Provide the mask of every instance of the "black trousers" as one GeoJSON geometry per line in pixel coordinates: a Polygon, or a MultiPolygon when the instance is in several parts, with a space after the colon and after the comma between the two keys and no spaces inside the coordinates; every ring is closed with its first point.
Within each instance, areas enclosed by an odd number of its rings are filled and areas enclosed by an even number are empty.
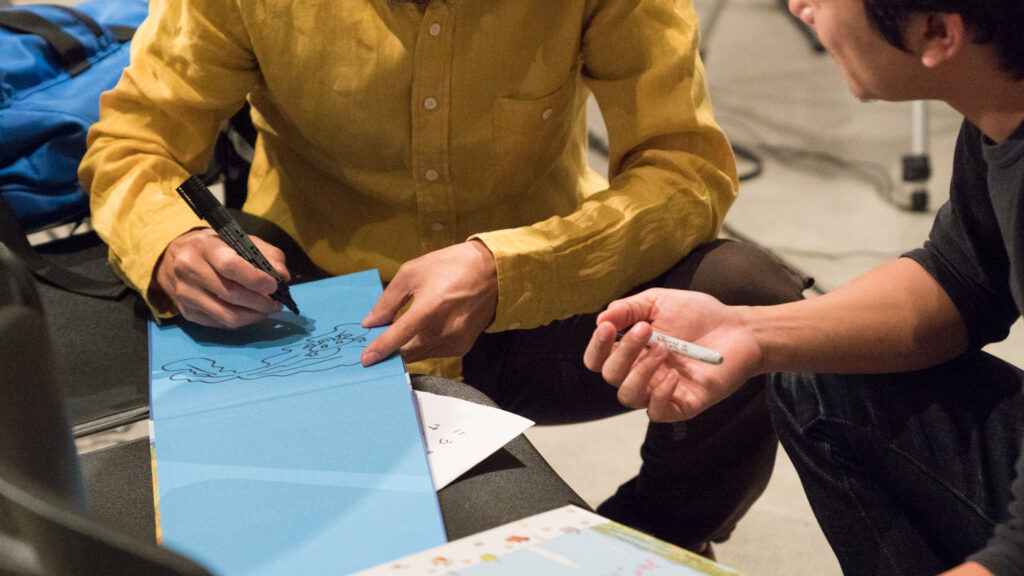
{"type": "MultiPolygon", "coordinates": [[[[813,510],[846,575],[933,575],[951,568],[987,545],[997,525],[1008,518],[1012,484],[1024,471],[1024,461],[1019,457],[1024,436],[1024,371],[987,354],[978,351],[930,369],[900,374],[866,375],[781,374],[773,376],[768,389],[771,414],[781,440],[798,473],[813,510]]],[[[1011,543],[1001,554],[987,555],[988,567],[997,574],[1019,573],[1022,555],[1020,548],[1011,543]]]]}
{"type": "MultiPolygon", "coordinates": [[[[737,522],[766,488],[773,467],[777,444],[765,403],[763,376],[749,381],[740,391],[684,425],[650,423],[641,452],[643,464],[637,476],[621,486],[597,511],[607,517],[683,547],[700,550],[705,542],[726,540],[737,522]]],[[[502,408],[529,418],[542,425],[582,422],[620,414],[628,410],[617,401],[615,389],[582,365],[583,352],[595,325],[596,313],[567,318],[536,329],[483,334],[463,360],[463,381],[491,398],[502,408]]],[[[709,294],[729,305],[768,305],[798,300],[810,282],[757,247],[734,241],[718,240],[698,248],[663,275],[633,290],[661,287],[695,290],[709,294]]],[[[293,278],[302,281],[324,275],[284,232],[255,217],[239,214],[243,228],[284,250],[293,278]]]]}

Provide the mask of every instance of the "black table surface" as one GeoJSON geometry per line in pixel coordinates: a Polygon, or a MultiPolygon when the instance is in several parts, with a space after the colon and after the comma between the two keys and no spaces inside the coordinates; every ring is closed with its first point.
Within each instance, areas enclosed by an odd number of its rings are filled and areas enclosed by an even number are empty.
{"type": "MultiPolygon", "coordinates": [[[[118,300],[108,300],[75,294],[42,282],[36,282],[53,343],[58,372],[64,389],[76,437],[147,417],[149,398],[147,322],[151,313],[136,292],[128,291],[118,300]]],[[[115,278],[107,262],[107,248],[93,232],[47,243],[37,247],[38,251],[57,264],[95,278],[115,278]]]]}

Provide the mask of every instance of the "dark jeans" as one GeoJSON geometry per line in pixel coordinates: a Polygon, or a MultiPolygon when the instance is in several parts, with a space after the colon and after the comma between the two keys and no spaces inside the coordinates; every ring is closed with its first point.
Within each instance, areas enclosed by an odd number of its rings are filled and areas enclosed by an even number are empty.
{"type": "MultiPolygon", "coordinates": [[[[597,511],[605,516],[681,546],[700,551],[707,541],[725,541],[740,518],[767,487],[778,444],[767,412],[763,376],[749,381],[739,392],[685,424],[650,424],[641,451],[643,464],[637,476],[621,486],[597,511]]],[[[535,329],[483,334],[463,360],[463,380],[492,399],[502,408],[529,418],[542,425],[589,421],[622,413],[628,410],[618,402],[615,389],[582,364],[583,352],[595,326],[596,313],[572,317],[535,329]]],[[[697,249],[660,277],[635,289],[634,293],[653,286],[702,291],[728,304],[767,305],[797,300],[810,283],[761,249],[739,242],[718,240],[697,249]]],[[[288,235],[269,222],[240,212],[235,213],[244,229],[283,249],[294,281],[305,281],[324,276],[288,235]]]]}
{"type": "Polygon", "coordinates": [[[927,370],[901,374],[862,376],[794,374],[772,375],[768,389],[770,413],[781,441],[798,472],[812,508],[844,571],[844,575],[935,574],[961,563],[970,554],[984,547],[996,524],[1006,518],[1014,469],[1024,433],[1024,397],[1021,393],[1022,371],[981,351],[927,370]]]}
{"type": "MultiPolygon", "coordinates": [[[[739,392],[684,425],[650,423],[641,452],[643,463],[638,475],[625,484],[596,510],[607,517],[684,547],[700,550],[705,541],[725,541],[740,518],[765,489],[772,470],[777,444],[766,409],[763,377],[749,381],[739,392]]],[[[582,364],[583,353],[595,325],[595,313],[557,321],[537,329],[483,334],[463,361],[463,379],[493,399],[501,407],[545,425],[587,421],[619,414],[629,410],[618,402],[615,389],[582,364]]],[[[762,250],[737,242],[720,240],[697,249],[667,273],[634,291],[656,286],[695,290],[707,293],[728,304],[765,305],[801,299],[806,281],[762,250]]]]}

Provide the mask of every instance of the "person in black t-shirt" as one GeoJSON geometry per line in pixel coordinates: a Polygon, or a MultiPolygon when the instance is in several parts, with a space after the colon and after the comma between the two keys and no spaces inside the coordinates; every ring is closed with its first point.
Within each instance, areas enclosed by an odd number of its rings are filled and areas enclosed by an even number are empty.
{"type": "Polygon", "coordinates": [[[790,0],[790,11],[810,25],[845,72],[850,90],[860,99],[941,99],[966,116],[957,145],[950,201],[940,209],[926,244],[820,298],[763,308],[728,307],[701,293],[656,289],[614,302],[599,316],[584,363],[618,388],[624,404],[647,409],[652,421],[685,421],[720,401],[754,374],[771,373],[768,396],[773,423],[801,478],[813,509],[846,574],[1024,574],[1024,399],[1022,370],[980,351],[985,344],[1003,339],[1024,310],[1024,53],[1024,2],[1015,0],[790,0]],[[654,330],[716,350],[725,358],[720,365],[702,363],[646,343],[654,330]],[[618,342],[616,332],[629,329],[618,342]]]}

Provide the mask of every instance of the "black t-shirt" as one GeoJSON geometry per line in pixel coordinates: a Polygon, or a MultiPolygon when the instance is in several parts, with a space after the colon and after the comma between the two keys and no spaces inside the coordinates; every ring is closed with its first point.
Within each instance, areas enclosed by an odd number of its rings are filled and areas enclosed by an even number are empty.
{"type": "MultiPolygon", "coordinates": [[[[1024,313],[1024,165],[1024,123],[1005,142],[997,144],[988,139],[977,127],[965,121],[958,137],[949,201],[940,208],[925,246],[904,255],[918,261],[939,283],[955,304],[967,328],[969,347],[975,351],[988,343],[1004,339],[1014,321],[1024,313]]],[[[1009,519],[998,527],[986,548],[971,557],[996,574],[1024,574],[1024,452],[1016,462],[1017,477],[1013,484],[1009,519]]]]}

